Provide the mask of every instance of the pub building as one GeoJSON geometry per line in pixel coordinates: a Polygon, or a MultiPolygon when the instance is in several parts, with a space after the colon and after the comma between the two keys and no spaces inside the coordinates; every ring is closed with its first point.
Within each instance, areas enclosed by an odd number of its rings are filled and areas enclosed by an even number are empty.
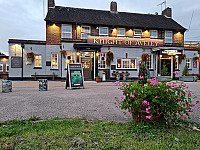
{"type": "MultiPolygon", "coordinates": [[[[46,41],[24,40],[9,39],[9,44],[10,68],[9,77],[10,79],[15,78],[33,78],[33,75],[54,75],[58,78],[66,78],[67,63],[82,63],[83,66],[84,80],[95,80],[95,77],[102,76],[104,71],[106,74],[106,80],[115,80],[116,76],[112,73],[121,72],[127,72],[130,74],[127,79],[135,79],[138,77],[139,69],[139,64],[142,60],[142,56],[146,56],[145,64],[149,71],[151,77],[156,77],[160,75],[164,63],[168,69],[168,76],[173,77],[173,72],[177,71],[181,74],[185,64],[189,65],[192,73],[197,73],[198,69],[192,67],[192,60],[194,53],[189,51],[185,59],[180,62],[178,57],[182,57],[184,53],[184,33],[186,29],[172,19],[172,11],[169,7],[162,11],[162,15],[154,14],[143,14],[117,11],[117,3],[112,1],[110,4],[110,11],[78,8],[55,6],[55,0],[48,0],[48,12],[45,19],[46,23],[46,41]],[[114,58],[108,66],[106,62],[108,51],[111,51],[114,56],[114,58]]],[[[195,55],[198,55],[198,51],[195,51],[195,55]]],[[[199,68],[199,64],[197,64],[197,68],[199,68]]]]}

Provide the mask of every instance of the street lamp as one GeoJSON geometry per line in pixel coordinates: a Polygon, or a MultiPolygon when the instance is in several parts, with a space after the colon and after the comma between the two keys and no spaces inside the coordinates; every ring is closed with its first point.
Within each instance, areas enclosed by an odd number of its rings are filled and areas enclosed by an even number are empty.
{"type": "Polygon", "coordinates": [[[22,67],[21,80],[23,80],[23,51],[25,46],[24,43],[21,43],[22,51],[22,67]]]}

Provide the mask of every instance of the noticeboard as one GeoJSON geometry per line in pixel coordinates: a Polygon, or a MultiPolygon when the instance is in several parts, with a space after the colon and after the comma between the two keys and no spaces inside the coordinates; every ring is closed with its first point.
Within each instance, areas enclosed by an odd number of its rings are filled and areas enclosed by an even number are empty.
{"type": "Polygon", "coordinates": [[[84,89],[84,85],[83,80],[84,82],[83,69],[82,64],[78,63],[69,63],[68,66],[68,76],[66,81],[67,81],[70,88],[70,89],[79,87],[83,87],[84,89]]]}
{"type": "Polygon", "coordinates": [[[22,57],[11,57],[11,68],[22,68],[22,57]]]}

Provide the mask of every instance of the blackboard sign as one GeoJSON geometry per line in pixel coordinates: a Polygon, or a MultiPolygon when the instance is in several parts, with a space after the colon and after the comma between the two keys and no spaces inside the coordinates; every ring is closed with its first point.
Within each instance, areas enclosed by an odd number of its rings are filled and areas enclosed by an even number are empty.
{"type": "Polygon", "coordinates": [[[83,80],[84,82],[83,71],[82,64],[77,63],[75,64],[76,63],[70,64],[72,63],[68,64],[68,80],[70,89],[79,87],[83,87],[84,89],[84,85],[83,80]]]}
{"type": "Polygon", "coordinates": [[[22,57],[11,57],[11,68],[22,68],[22,57]]]}

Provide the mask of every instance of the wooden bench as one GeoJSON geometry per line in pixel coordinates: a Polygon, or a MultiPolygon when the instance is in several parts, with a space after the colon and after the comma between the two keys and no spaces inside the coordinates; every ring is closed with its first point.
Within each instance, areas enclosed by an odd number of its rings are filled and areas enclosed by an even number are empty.
{"type": "Polygon", "coordinates": [[[36,81],[36,77],[52,77],[53,80],[55,80],[53,79],[59,75],[55,75],[54,71],[53,74],[54,75],[37,75],[35,71],[35,74],[30,76],[35,78],[36,81]]]}

